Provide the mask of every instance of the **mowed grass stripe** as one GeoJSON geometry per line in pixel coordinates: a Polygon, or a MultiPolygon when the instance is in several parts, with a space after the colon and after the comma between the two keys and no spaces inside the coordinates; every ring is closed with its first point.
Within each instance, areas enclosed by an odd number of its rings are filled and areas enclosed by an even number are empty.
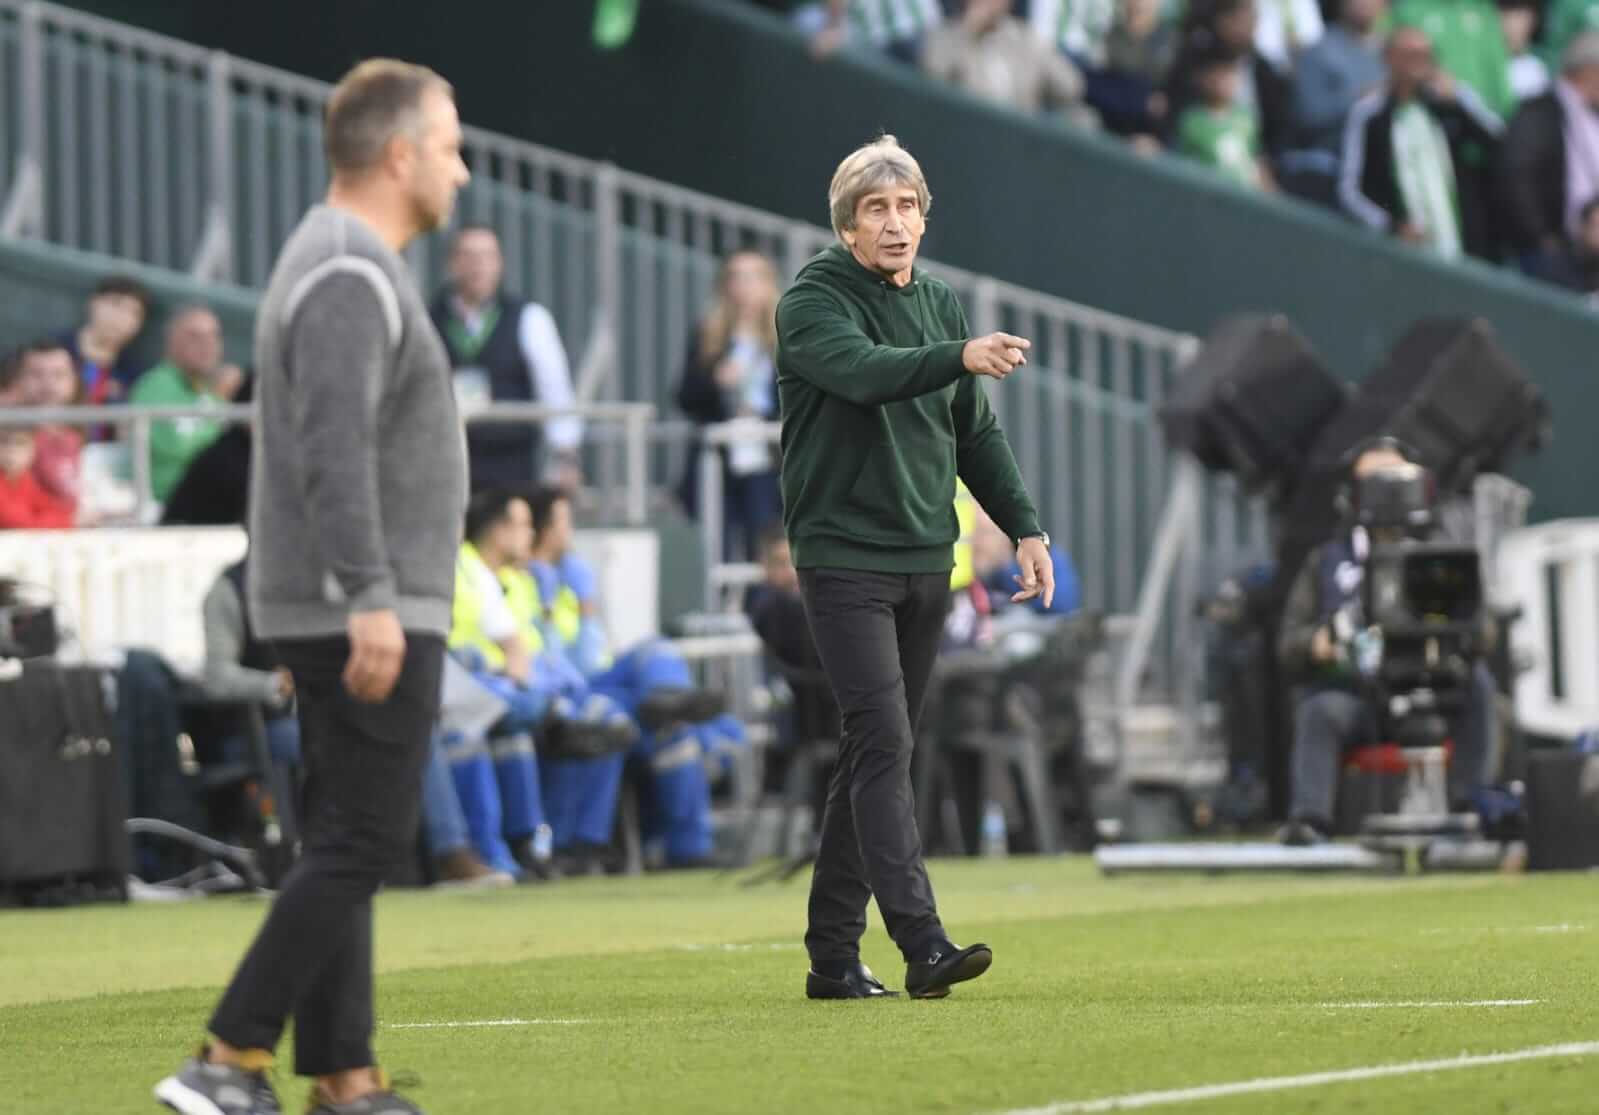
{"type": "MultiPolygon", "coordinates": [[[[417,1095],[431,1115],[525,1112],[982,1112],[1395,1062],[1422,1061],[1591,1040],[1597,977],[1584,934],[1424,936],[1419,927],[1557,925],[1590,900],[1591,879],[1552,877],[1414,880],[1098,880],[1075,861],[937,865],[934,880],[957,939],[988,938],[997,950],[994,971],[941,1003],[811,1004],[802,998],[804,956],[792,950],[719,946],[793,942],[803,916],[804,886],[753,894],[704,876],[523,890],[486,904],[430,895],[387,895],[380,903],[379,1053],[389,1068],[418,1071],[427,1085],[417,1095]],[[1543,1000],[1534,1009],[1489,1011],[1325,1011],[1323,1002],[1525,999],[1543,1000]],[[589,1024],[395,1029],[386,1024],[476,1022],[581,1018],[589,1024]]],[[[91,930],[82,923],[50,943],[30,937],[48,923],[0,917],[0,941],[21,933],[34,970],[78,966],[80,987],[121,972],[130,956],[149,954],[144,988],[169,971],[166,989],[0,1008],[0,1113],[151,1112],[146,1089],[193,1044],[236,951],[198,975],[185,969],[191,953],[171,922],[122,909],[71,912],[98,924],[106,948],[73,953],[91,930]]],[[[1580,1111],[1564,1099],[1575,1087],[1596,1095],[1592,1063],[1555,1060],[1482,1069],[1467,1094],[1427,1075],[1198,1102],[1194,1112],[1296,1112],[1354,1094],[1381,1110],[1580,1111]],[[1470,1096],[1452,1109],[1431,1104],[1444,1094],[1470,1096]]],[[[209,903],[202,922],[235,950],[260,921],[261,904],[209,903]]],[[[864,958],[894,986],[904,972],[891,947],[874,927],[864,958]]],[[[0,962],[0,996],[50,992],[9,962],[0,962]]],[[[298,1085],[283,1088],[286,1111],[302,1100],[298,1085]]]]}

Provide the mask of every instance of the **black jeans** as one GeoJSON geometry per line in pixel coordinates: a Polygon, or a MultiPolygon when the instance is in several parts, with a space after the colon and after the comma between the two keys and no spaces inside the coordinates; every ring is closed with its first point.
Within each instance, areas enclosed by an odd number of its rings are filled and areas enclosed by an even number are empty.
{"type": "Polygon", "coordinates": [[[949,573],[901,575],[826,568],[799,570],[800,587],[815,644],[839,708],[842,727],[839,758],[830,783],[809,902],[809,927],[804,941],[814,964],[833,964],[858,958],[868,900],[875,895],[888,933],[910,961],[944,935],[923,861],[912,790],[911,763],[915,732],[948,608],[949,573]]]}
{"type": "Polygon", "coordinates": [[[438,635],[409,633],[402,672],[390,697],[382,704],[363,704],[349,695],[340,679],[351,651],[346,638],[280,641],[274,647],[295,680],[305,770],[303,852],[210,1022],[210,1032],[234,1047],[273,1050],[291,1013],[295,1021],[295,1071],[316,1077],[375,1064],[369,1041],[373,1026],[372,899],[386,873],[413,848],[419,820],[421,781],[440,701],[444,644],[438,635]]]}

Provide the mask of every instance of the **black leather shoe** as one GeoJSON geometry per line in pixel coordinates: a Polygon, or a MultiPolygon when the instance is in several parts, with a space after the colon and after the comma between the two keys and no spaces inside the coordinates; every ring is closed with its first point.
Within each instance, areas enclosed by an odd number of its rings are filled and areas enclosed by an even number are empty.
{"type": "Polygon", "coordinates": [[[948,951],[952,946],[940,946],[925,959],[912,962],[907,966],[906,991],[910,997],[924,999],[947,997],[953,984],[977,978],[989,969],[992,962],[992,950],[985,944],[980,943],[948,951]]]}
{"type": "Polygon", "coordinates": [[[857,962],[846,974],[844,979],[838,980],[823,976],[812,970],[808,972],[806,982],[806,994],[809,999],[849,999],[898,997],[900,993],[889,990],[875,977],[864,963],[857,962]]]}
{"type": "Polygon", "coordinates": [[[557,716],[550,716],[545,719],[540,735],[540,754],[549,758],[572,759],[589,759],[606,757],[629,749],[637,738],[637,731],[630,722],[612,723],[597,721],[573,720],[557,716]]]}
{"type": "Polygon", "coordinates": [[[1328,838],[1318,825],[1308,820],[1291,820],[1279,830],[1278,839],[1286,847],[1317,847],[1328,843],[1328,838]]]}
{"type": "Polygon", "coordinates": [[[642,699],[637,707],[637,717],[640,724],[646,731],[655,732],[674,724],[695,724],[710,720],[723,714],[728,707],[724,695],[711,690],[696,688],[670,688],[656,690],[642,699]]]}
{"type": "Polygon", "coordinates": [[[532,837],[525,837],[512,843],[511,850],[513,858],[523,872],[522,881],[528,883],[540,883],[552,881],[560,877],[561,872],[553,857],[541,859],[534,854],[532,837]]]}

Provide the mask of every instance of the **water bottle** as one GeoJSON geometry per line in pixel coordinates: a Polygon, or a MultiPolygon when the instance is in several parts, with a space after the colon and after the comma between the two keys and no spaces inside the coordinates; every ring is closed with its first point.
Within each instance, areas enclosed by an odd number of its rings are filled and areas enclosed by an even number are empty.
{"type": "Polygon", "coordinates": [[[1002,808],[997,802],[987,801],[983,811],[981,829],[981,847],[983,855],[989,857],[1002,857],[1008,854],[1008,839],[1006,819],[1002,808]]]}
{"type": "Polygon", "coordinates": [[[1378,675],[1382,663],[1384,646],[1381,629],[1373,626],[1357,631],[1352,642],[1352,656],[1356,671],[1362,677],[1373,678],[1378,675]]]}
{"type": "Polygon", "coordinates": [[[551,827],[547,824],[542,824],[537,827],[533,836],[532,845],[532,852],[535,860],[539,862],[547,862],[551,859],[553,852],[553,833],[551,827]]]}

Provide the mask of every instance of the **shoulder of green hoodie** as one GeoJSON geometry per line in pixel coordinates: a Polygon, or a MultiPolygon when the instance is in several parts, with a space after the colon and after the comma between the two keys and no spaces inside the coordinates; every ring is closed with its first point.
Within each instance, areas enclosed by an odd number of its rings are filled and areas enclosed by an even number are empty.
{"type": "Polygon", "coordinates": [[[777,310],[779,376],[792,375],[822,391],[860,405],[878,405],[922,396],[948,387],[966,374],[963,360],[965,317],[947,285],[918,271],[916,282],[928,284],[940,304],[939,312],[958,315],[948,323],[960,339],[909,348],[884,345],[869,335],[849,306],[853,295],[864,296],[877,281],[840,246],[834,245],[811,260],[779,302],[777,310]]]}

